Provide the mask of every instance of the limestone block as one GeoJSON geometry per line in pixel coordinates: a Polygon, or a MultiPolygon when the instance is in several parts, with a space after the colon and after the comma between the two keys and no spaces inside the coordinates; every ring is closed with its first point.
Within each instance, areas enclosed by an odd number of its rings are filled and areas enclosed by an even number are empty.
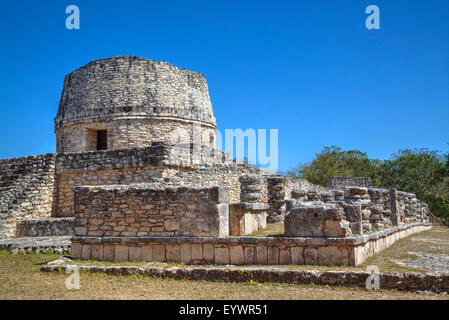
{"type": "Polygon", "coordinates": [[[81,259],[82,256],[81,251],[82,245],[79,243],[73,242],[70,249],[70,252],[72,259],[81,259]]]}
{"type": "Polygon", "coordinates": [[[165,246],[163,245],[153,245],[152,247],[152,251],[153,261],[164,262],[166,261],[165,250],[165,246]]]}
{"type": "Polygon", "coordinates": [[[256,249],[256,258],[257,264],[267,264],[268,260],[267,251],[267,247],[265,246],[257,246],[256,249]]]}
{"type": "Polygon", "coordinates": [[[341,250],[337,247],[331,246],[333,247],[319,247],[318,250],[318,259],[320,264],[323,265],[342,265],[343,263],[343,258],[341,250]]]}
{"type": "Polygon", "coordinates": [[[180,244],[180,261],[186,264],[189,264],[191,261],[191,245],[187,243],[182,243],[184,244],[180,244]]]}
{"type": "Polygon", "coordinates": [[[133,246],[129,247],[129,261],[141,261],[142,259],[142,251],[141,247],[138,247],[133,246]]]}
{"type": "Polygon", "coordinates": [[[267,260],[268,264],[279,264],[279,248],[277,247],[271,247],[271,246],[267,248],[267,260]]]}
{"type": "Polygon", "coordinates": [[[227,247],[215,247],[215,263],[220,264],[229,264],[230,260],[229,253],[229,248],[227,247]]]}
{"type": "Polygon", "coordinates": [[[247,264],[256,264],[257,260],[256,258],[257,256],[256,247],[250,246],[252,247],[245,247],[244,250],[244,263],[247,264]]]}
{"type": "Polygon", "coordinates": [[[215,257],[215,250],[213,245],[211,244],[204,244],[203,247],[203,257],[205,261],[209,262],[213,262],[215,257]]]}
{"type": "Polygon", "coordinates": [[[98,245],[92,245],[92,259],[97,260],[103,260],[104,252],[104,246],[100,244],[98,245]]]}
{"type": "Polygon", "coordinates": [[[241,246],[231,246],[230,249],[230,263],[233,264],[237,265],[244,264],[244,256],[243,247],[241,246]]]}
{"type": "Polygon", "coordinates": [[[142,260],[145,261],[149,261],[147,262],[153,261],[153,257],[152,246],[150,245],[146,245],[142,247],[142,260]]]}
{"type": "Polygon", "coordinates": [[[291,259],[290,252],[289,248],[281,248],[279,254],[279,263],[284,265],[291,264],[291,259]]]}
{"type": "Polygon", "coordinates": [[[103,253],[103,257],[105,261],[114,261],[115,250],[115,246],[113,245],[104,245],[103,253]]]}
{"type": "Polygon", "coordinates": [[[181,260],[180,254],[180,250],[179,245],[175,244],[168,244],[170,245],[166,245],[166,259],[167,261],[180,262],[181,260]]]}
{"type": "Polygon", "coordinates": [[[82,248],[81,257],[83,260],[87,260],[91,259],[91,246],[89,245],[82,245],[82,248]]]}
{"type": "Polygon", "coordinates": [[[304,249],[305,248],[296,246],[290,248],[291,256],[291,263],[293,264],[300,265],[305,263],[305,262],[303,254],[304,249]]]}
{"type": "MultiPolygon", "coordinates": [[[[192,244],[191,247],[191,259],[194,260],[203,260],[203,246],[200,244],[192,244]]],[[[213,259],[213,255],[212,253],[212,257],[213,259]]]]}
{"type": "Polygon", "coordinates": [[[315,248],[307,248],[307,246],[304,250],[304,255],[305,263],[308,265],[315,265],[319,264],[318,255],[318,250],[315,248]]]}
{"type": "Polygon", "coordinates": [[[116,262],[120,262],[129,261],[129,249],[127,245],[117,245],[115,246],[115,250],[114,261],[116,262]]]}

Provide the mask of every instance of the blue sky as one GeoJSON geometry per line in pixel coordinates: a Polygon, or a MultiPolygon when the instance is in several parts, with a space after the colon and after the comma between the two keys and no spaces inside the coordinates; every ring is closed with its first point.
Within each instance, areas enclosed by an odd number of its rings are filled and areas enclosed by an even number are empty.
{"type": "Polygon", "coordinates": [[[283,171],[301,162],[310,161],[324,146],[337,145],[345,149],[358,149],[368,153],[369,157],[384,159],[399,149],[421,147],[447,151],[449,139],[449,2],[445,0],[419,1],[381,0],[363,1],[230,1],[24,1],[0,1],[0,38],[3,46],[0,54],[0,158],[5,158],[55,152],[53,124],[65,75],[92,60],[119,55],[135,55],[168,62],[180,67],[198,71],[206,76],[219,129],[279,129],[279,166],[283,171]],[[365,7],[375,3],[380,9],[381,30],[366,30],[365,25],[365,7]],[[71,4],[79,6],[81,13],[81,30],[67,30],[65,8],[71,4]]]}

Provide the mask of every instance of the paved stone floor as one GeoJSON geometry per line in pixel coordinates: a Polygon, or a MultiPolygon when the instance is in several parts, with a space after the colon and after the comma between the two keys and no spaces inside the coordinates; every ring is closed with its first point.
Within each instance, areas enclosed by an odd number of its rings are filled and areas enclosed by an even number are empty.
{"type": "Polygon", "coordinates": [[[408,252],[408,254],[416,256],[416,257],[399,260],[394,260],[397,264],[402,264],[410,268],[422,269],[427,270],[434,272],[449,274],[449,254],[436,253],[414,252],[408,252]]]}
{"type": "Polygon", "coordinates": [[[449,237],[443,234],[449,234],[449,229],[445,229],[436,230],[424,237],[420,237],[412,238],[411,241],[415,242],[416,250],[411,251],[407,251],[408,258],[397,260],[393,260],[396,264],[404,265],[410,268],[425,270],[432,272],[436,272],[449,274],[449,237]]]}

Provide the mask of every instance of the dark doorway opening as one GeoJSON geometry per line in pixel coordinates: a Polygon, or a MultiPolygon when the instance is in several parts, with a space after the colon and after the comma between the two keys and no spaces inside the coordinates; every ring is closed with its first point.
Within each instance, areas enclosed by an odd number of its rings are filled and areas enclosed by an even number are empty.
{"type": "Polygon", "coordinates": [[[107,150],[107,130],[97,130],[97,150],[107,150]]]}

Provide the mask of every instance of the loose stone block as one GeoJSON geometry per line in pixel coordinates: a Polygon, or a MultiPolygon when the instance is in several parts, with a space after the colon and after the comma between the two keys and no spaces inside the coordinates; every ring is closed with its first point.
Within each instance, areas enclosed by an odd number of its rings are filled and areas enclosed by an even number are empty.
{"type": "Polygon", "coordinates": [[[230,259],[229,254],[229,248],[227,247],[215,247],[215,263],[220,264],[229,264],[230,259]]]}
{"type": "Polygon", "coordinates": [[[141,261],[142,259],[142,250],[140,247],[136,247],[133,246],[129,247],[129,261],[141,261]]]}
{"type": "Polygon", "coordinates": [[[117,262],[122,262],[129,261],[129,250],[128,246],[117,245],[115,246],[115,250],[114,261],[117,262]]]}
{"type": "Polygon", "coordinates": [[[230,263],[233,264],[239,265],[244,263],[244,256],[243,247],[241,246],[231,246],[230,249],[230,263]]]}

